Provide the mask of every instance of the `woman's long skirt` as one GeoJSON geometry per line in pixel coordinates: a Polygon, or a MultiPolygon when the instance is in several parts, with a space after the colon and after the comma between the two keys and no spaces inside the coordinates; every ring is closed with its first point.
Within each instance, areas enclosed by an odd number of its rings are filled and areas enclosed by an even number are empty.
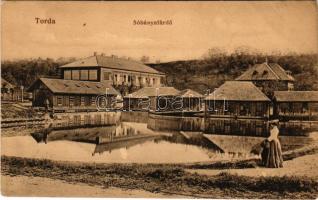
{"type": "Polygon", "coordinates": [[[267,158],[265,164],[266,167],[271,168],[279,168],[283,167],[283,159],[282,154],[281,145],[279,141],[280,140],[274,140],[270,141],[270,146],[268,150],[268,153],[267,158]]]}

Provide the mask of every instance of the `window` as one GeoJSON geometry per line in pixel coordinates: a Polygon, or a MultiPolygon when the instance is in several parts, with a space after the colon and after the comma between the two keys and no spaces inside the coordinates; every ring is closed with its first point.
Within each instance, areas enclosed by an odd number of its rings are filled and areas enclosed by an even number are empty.
{"type": "Polygon", "coordinates": [[[104,72],[104,80],[110,80],[110,75],[112,74],[109,72],[104,72]]]}
{"type": "Polygon", "coordinates": [[[58,106],[62,106],[63,101],[63,97],[62,96],[58,96],[57,99],[57,104],[58,106]]]}
{"type": "Polygon", "coordinates": [[[101,124],[101,115],[95,115],[95,124],[101,124]]]}
{"type": "Polygon", "coordinates": [[[290,90],[294,90],[294,84],[289,82],[287,85],[289,91],[290,90]]]}
{"type": "Polygon", "coordinates": [[[307,113],[308,109],[308,102],[304,102],[302,106],[303,108],[302,112],[305,113],[307,113]]]}
{"type": "Polygon", "coordinates": [[[89,70],[89,80],[97,80],[98,79],[97,74],[97,70],[89,70]]]}
{"type": "Polygon", "coordinates": [[[81,116],[77,115],[73,117],[74,123],[74,125],[80,125],[81,123],[81,116]]]}
{"type": "Polygon", "coordinates": [[[96,97],[93,96],[91,99],[91,105],[95,105],[96,103],[96,97]]]}
{"type": "Polygon", "coordinates": [[[85,115],[84,118],[84,124],[87,125],[91,124],[91,116],[89,115],[85,115]]]}
{"type": "Polygon", "coordinates": [[[64,96],[63,103],[64,106],[69,106],[69,96],[64,96]]]}
{"type": "Polygon", "coordinates": [[[72,78],[71,75],[72,75],[71,70],[64,70],[64,79],[69,80],[73,79],[72,78]]]}
{"type": "Polygon", "coordinates": [[[83,106],[85,105],[85,97],[81,97],[81,104],[80,102],[81,106],[83,106]]]}
{"type": "Polygon", "coordinates": [[[78,70],[72,70],[72,80],[79,80],[80,76],[80,71],[78,70]]]}
{"type": "Polygon", "coordinates": [[[124,81],[126,84],[126,75],[124,75],[124,81]]]}
{"type": "Polygon", "coordinates": [[[85,98],[85,106],[90,106],[91,104],[90,97],[88,96],[86,97],[85,98]]]}
{"type": "Polygon", "coordinates": [[[70,106],[74,106],[74,97],[72,96],[69,97],[69,102],[70,106]]]}
{"type": "Polygon", "coordinates": [[[256,105],[256,113],[254,113],[258,116],[262,116],[263,112],[264,114],[266,110],[266,107],[263,106],[263,103],[259,102],[257,102],[256,105]]]}
{"type": "Polygon", "coordinates": [[[80,96],[76,96],[74,99],[74,106],[80,106],[81,104],[81,100],[80,96]]]}
{"type": "Polygon", "coordinates": [[[83,80],[88,80],[88,70],[81,70],[80,79],[83,80]]]}

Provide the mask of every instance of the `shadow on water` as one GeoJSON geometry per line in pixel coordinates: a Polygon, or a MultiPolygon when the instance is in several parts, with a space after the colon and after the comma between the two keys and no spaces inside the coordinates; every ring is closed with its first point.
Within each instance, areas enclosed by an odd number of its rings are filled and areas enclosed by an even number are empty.
{"type": "Polygon", "coordinates": [[[188,134],[184,133],[175,133],[170,136],[167,136],[165,135],[160,138],[160,140],[168,141],[168,142],[180,144],[193,145],[198,146],[202,148],[208,149],[211,151],[217,152],[220,153],[224,153],[224,150],[223,150],[218,146],[211,141],[209,140],[200,133],[196,133],[189,136],[188,134]]]}

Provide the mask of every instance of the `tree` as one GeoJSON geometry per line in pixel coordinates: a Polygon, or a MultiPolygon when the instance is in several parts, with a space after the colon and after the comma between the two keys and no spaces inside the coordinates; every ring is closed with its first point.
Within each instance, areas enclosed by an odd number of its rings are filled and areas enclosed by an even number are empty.
{"type": "Polygon", "coordinates": [[[145,56],[145,55],[141,57],[140,60],[140,61],[144,63],[148,63],[150,60],[149,56],[145,56]]]}

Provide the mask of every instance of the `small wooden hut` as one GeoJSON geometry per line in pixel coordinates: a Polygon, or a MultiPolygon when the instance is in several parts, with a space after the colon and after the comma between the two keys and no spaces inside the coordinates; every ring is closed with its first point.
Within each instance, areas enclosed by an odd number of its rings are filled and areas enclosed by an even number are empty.
{"type": "Polygon", "coordinates": [[[124,97],[124,110],[129,111],[148,111],[150,110],[155,111],[159,104],[157,104],[157,99],[161,104],[166,103],[168,107],[171,104],[171,100],[177,95],[179,91],[172,87],[145,87],[141,89],[124,97]]]}
{"type": "Polygon", "coordinates": [[[17,87],[5,80],[6,79],[1,78],[1,100],[4,101],[13,101],[14,99],[14,89],[17,87]]]}
{"type": "Polygon", "coordinates": [[[270,104],[271,102],[269,98],[251,82],[243,81],[226,81],[226,82],[205,98],[205,112],[211,116],[218,117],[231,117],[254,118],[268,118],[270,114],[270,104]]]}
{"type": "Polygon", "coordinates": [[[176,89],[173,87],[159,87],[161,88],[156,88],[155,92],[150,96],[149,95],[150,103],[150,108],[149,110],[153,112],[166,112],[175,111],[177,106],[181,107],[180,106],[178,103],[179,98],[178,95],[180,91],[176,89]]]}
{"type": "Polygon", "coordinates": [[[148,111],[150,106],[150,103],[149,96],[151,96],[155,94],[156,87],[144,87],[130,94],[125,96],[123,100],[123,107],[125,111],[148,111]]]}
{"type": "Polygon", "coordinates": [[[183,90],[177,95],[182,98],[182,111],[192,112],[196,112],[200,111],[202,107],[201,104],[203,96],[199,93],[193,90],[189,89],[184,89],[186,90],[183,90]]]}
{"type": "Polygon", "coordinates": [[[276,117],[283,120],[295,119],[296,120],[318,120],[318,91],[275,91],[274,94],[274,100],[275,104],[274,111],[276,117]]]}

